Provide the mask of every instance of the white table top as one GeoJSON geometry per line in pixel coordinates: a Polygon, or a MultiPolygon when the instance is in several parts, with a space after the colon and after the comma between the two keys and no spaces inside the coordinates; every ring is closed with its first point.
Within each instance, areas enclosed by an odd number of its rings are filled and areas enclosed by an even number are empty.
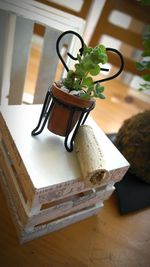
{"type": "MultiPolygon", "coordinates": [[[[31,136],[31,132],[36,126],[38,121],[42,106],[40,105],[20,105],[18,106],[12,106],[0,107],[0,109],[6,122],[9,127],[10,132],[25,165],[33,184],[35,188],[39,189],[40,188],[54,185],[73,180],[79,179],[81,176],[81,170],[76,157],[75,152],[68,153],[64,146],[64,138],[56,135],[47,130],[46,126],[43,131],[39,136],[33,137],[31,136]]],[[[108,170],[112,170],[130,165],[121,154],[91,118],[88,118],[86,124],[90,124],[93,128],[95,135],[104,155],[106,159],[107,166],[106,166],[108,170]]]]}

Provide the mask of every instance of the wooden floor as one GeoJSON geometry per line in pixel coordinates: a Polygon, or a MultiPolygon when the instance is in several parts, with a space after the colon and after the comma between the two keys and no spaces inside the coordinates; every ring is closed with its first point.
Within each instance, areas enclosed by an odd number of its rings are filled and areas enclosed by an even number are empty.
{"type": "Polygon", "coordinates": [[[0,212],[1,216],[0,225],[0,266],[3,267],[42,267],[101,267],[150,267],[150,229],[149,225],[150,219],[150,210],[148,209],[144,210],[124,216],[121,216],[118,211],[118,205],[115,193],[113,195],[106,203],[105,206],[98,215],[90,218],[61,230],[20,246],[2,192],[0,190],[0,212]]]}
{"type": "MultiPolygon", "coordinates": [[[[7,208],[4,196],[0,189],[0,266],[3,267],[80,267],[150,267],[150,209],[141,210],[141,211],[122,216],[119,212],[116,193],[113,193],[112,197],[105,202],[105,206],[99,214],[95,216],[56,232],[22,245],[19,244],[11,218],[7,208]]],[[[107,99],[97,101],[97,105],[92,115],[99,125],[106,132],[116,132],[121,125],[124,119],[128,118],[132,115],[149,108],[149,105],[129,96],[130,89],[125,86],[117,80],[106,84],[106,91],[107,99]]]]}

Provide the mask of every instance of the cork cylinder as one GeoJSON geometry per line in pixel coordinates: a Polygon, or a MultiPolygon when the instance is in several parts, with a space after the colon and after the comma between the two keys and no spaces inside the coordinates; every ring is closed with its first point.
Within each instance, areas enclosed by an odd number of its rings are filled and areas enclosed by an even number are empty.
{"type": "Polygon", "coordinates": [[[84,125],[79,128],[75,141],[75,150],[76,154],[81,170],[83,178],[87,187],[95,187],[101,185],[104,180],[108,177],[109,173],[106,169],[106,164],[104,156],[97,141],[93,131],[92,127],[85,125],[84,125]]]}

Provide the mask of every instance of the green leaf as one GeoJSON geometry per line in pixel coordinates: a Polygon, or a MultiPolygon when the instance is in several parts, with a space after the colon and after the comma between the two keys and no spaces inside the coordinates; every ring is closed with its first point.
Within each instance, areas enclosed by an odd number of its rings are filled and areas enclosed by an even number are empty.
{"type": "Polygon", "coordinates": [[[90,72],[90,71],[93,67],[94,66],[92,62],[91,64],[91,61],[87,60],[88,61],[84,62],[84,68],[85,72],[90,72]]]}
{"type": "Polygon", "coordinates": [[[101,63],[105,64],[106,63],[108,59],[107,56],[106,49],[103,45],[99,45],[95,47],[91,53],[90,56],[92,62],[97,64],[101,63]]]}
{"type": "Polygon", "coordinates": [[[91,95],[86,93],[81,93],[80,98],[86,100],[87,100],[91,99],[91,95]]]}
{"type": "Polygon", "coordinates": [[[99,74],[100,72],[100,66],[98,65],[96,65],[89,71],[92,76],[95,76],[99,74]]]}
{"type": "Polygon", "coordinates": [[[81,57],[78,53],[77,55],[77,58],[80,63],[81,61],[81,57]]]}
{"type": "Polygon", "coordinates": [[[148,6],[146,5],[150,5],[150,0],[139,0],[142,4],[148,6]]]}
{"type": "Polygon", "coordinates": [[[102,99],[106,99],[105,95],[101,93],[100,95],[99,93],[99,98],[102,99]]]}
{"type": "Polygon", "coordinates": [[[81,83],[80,85],[80,80],[75,80],[74,82],[73,89],[76,90],[81,90],[82,88],[81,83]]]}
{"type": "Polygon", "coordinates": [[[87,78],[83,78],[82,84],[83,86],[87,86],[87,87],[93,84],[93,79],[90,77],[85,77],[87,78]]]}
{"type": "Polygon", "coordinates": [[[91,54],[89,53],[93,50],[92,47],[87,47],[86,43],[85,45],[84,43],[84,54],[83,52],[84,55],[89,54],[91,54]]]}
{"type": "Polygon", "coordinates": [[[141,77],[146,81],[150,82],[150,74],[146,74],[141,77]]]}
{"type": "Polygon", "coordinates": [[[145,50],[149,50],[150,48],[150,39],[147,39],[146,41],[145,39],[143,43],[145,50]]]}
{"type": "Polygon", "coordinates": [[[67,74],[67,78],[72,78],[74,75],[74,71],[73,70],[69,70],[67,74]]]}
{"type": "Polygon", "coordinates": [[[145,69],[144,68],[142,64],[138,62],[136,62],[136,66],[137,70],[141,71],[145,69]]]}
{"type": "Polygon", "coordinates": [[[74,71],[72,70],[68,72],[67,78],[63,80],[63,85],[65,86],[70,90],[80,90],[82,95],[82,98],[87,99],[89,99],[94,96],[103,99],[106,97],[103,95],[104,87],[99,84],[94,84],[94,82],[91,76],[95,76],[99,74],[101,69],[99,65],[101,63],[106,63],[108,59],[107,60],[107,55],[105,46],[101,45],[97,45],[97,46],[93,48],[91,47],[87,47],[85,43],[84,46],[82,57],[80,54],[77,54],[77,64],[75,64],[75,69],[74,71]]]}
{"type": "Polygon", "coordinates": [[[99,83],[98,82],[95,86],[94,93],[94,97],[96,97],[101,99],[105,99],[105,96],[102,92],[104,91],[104,87],[102,85],[101,87],[99,83]]]}
{"type": "Polygon", "coordinates": [[[80,64],[75,64],[75,68],[77,71],[80,67],[80,64]]]}
{"type": "Polygon", "coordinates": [[[136,64],[136,68],[140,71],[147,70],[145,69],[150,69],[150,62],[148,61],[144,61],[143,59],[143,61],[139,63],[138,61],[136,64]]]}
{"type": "Polygon", "coordinates": [[[150,56],[150,50],[146,50],[142,52],[141,56],[144,57],[150,56]]]}
{"type": "Polygon", "coordinates": [[[90,95],[94,88],[94,84],[93,84],[89,86],[87,90],[87,94],[89,94],[90,95]]]}
{"type": "Polygon", "coordinates": [[[148,90],[150,90],[150,84],[148,83],[144,83],[146,84],[140,84],[141,88],[140,86],[139,91],[148,90]]]}
{"type": "Polygon", "coordinates": [[[150,30],[146,32],[145,32],[143,36],[144,41],[145,40],[149,40],[150,38],[150,30]]]}
{"type": "Polygon", "coordinates": [[[83,70],[79,70],[79,69],[75,71],[75,74],[76,78],[81,79],[85,76],[85,72],[83,70]]]}
{"type": "Polygon", "coordinates": [[[100,86],[100,84],[98,82],[96,85],[96,91],[100,93],[102,93],[104,90],[104,86],[100,86]]]}
{"type": "Polygon", "coordinates": [[[95,91],[94,93],[94,97],[100,98],[101,99],[105,99],[106,98],[105,95],[99,92],[95,91]]]}

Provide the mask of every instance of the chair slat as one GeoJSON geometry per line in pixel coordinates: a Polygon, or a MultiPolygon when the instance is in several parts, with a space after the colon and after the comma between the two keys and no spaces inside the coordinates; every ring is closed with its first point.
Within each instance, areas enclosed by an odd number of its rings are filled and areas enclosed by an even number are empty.
{"type": "Polygon", "coordinates": [[[24,85],[26,75],[26,71],[27,67],[29,54],[33,30],[33,22],[22,17],[18,16],[16,22],[16,27],[14,41],[14,45],[12,63],[12,67],[10,83],[10,85],[9,104],[21,104],[22,100],[24,85]]]}
{"type": "Polygon", "coordinates": [[[3,67],[4,61],[5,45],[5,30],[7,26],[8,14],[7,12],[0,10],[0,25],[4,25],[2,26],[0,26],[0,42],[1,46],[0,51],[0,104],[1,102],[1,95],[2,91],[3,77],[3,73],[4,69],[3,67]]]}
{"type": "MultiPolygon", "coordinates": [[[[59,60],[58,56],[56,52],[56,41],[61,32],[56,30],[49,27],[47,27],[46,30],[44,40],[43,51],[41,60],[40,65],[36,87],[34,95],[34,104],[39,104],[43,103],[46,92],[49,86],[54,82],[59,60]]],[[[60,50],[65,44],[68,48],[69,47],[72,39],[72,35],[66,35],[60,43],[60,50]]]]}
{"type": "Polygon", "coordinates": [[[47,27],[45,33],[43,47],[42,55],[41,59],[40,64],[36,85],[34,97],[34,101],[33,99],[34,104],[38,104],[43,103],[46,91],[47,91],[48,87],[54,80],[58,63],[58,59],[59,61],[56,51],[56,41],[58,37],[61,33],[60,31],[56,31],[56,30],[49,27],[47,27]]]}

